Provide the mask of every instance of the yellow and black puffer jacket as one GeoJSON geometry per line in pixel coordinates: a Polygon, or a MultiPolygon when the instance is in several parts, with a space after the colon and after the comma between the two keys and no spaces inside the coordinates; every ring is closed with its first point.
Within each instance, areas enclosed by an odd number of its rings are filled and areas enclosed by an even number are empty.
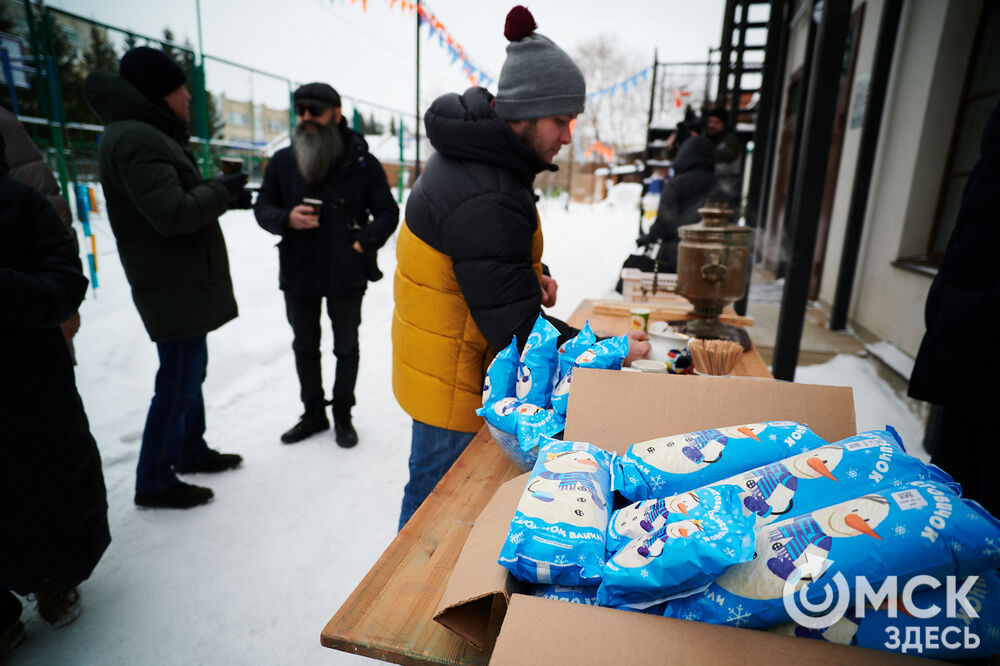
{"type": "MultiPolygon", "coordinates": [[[[483,420],[474,413],[480,405],[484,372],[493,355],[516,338],[520,349],[541,312],[542,236],[532,190],[534,175],[550,166],[521,144],[505,122],[494,115],[487,90],[472,87],[462,95],[450,94],[437,99],[425,115],[427,135],[437,151],[428,161],[407,202],[405,219],[397,241],[397,264],[394,286],[395,307],[392,328],[393,354],[393,391],[400,405],[414,420],[450,430],[472,432],[480,428],[483,420]]],[[[560,342],[577,331],[549,317],[560,332],[560,342]]]]}

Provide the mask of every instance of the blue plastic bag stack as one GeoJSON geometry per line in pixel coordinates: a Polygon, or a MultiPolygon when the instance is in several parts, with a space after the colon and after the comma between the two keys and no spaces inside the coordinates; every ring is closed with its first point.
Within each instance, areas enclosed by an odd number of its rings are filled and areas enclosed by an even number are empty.
{"type": "Polygon", "coordinates": [[[598,341],[587,323],[578,335],[557,348],[558,330],[547,320],[539,315],[520,354],[515,339],[495,357],[487,370],[483,391],[483,406],[476,412],[483,416],[493,437],[509,457],[523,470],[530,470],[536,460],[540,439],[557,436],[564,428],[572,371],[573,367],[591,367],[605,369],[619,369],[628,351],[628,341],[624,336],[598,341]]]}

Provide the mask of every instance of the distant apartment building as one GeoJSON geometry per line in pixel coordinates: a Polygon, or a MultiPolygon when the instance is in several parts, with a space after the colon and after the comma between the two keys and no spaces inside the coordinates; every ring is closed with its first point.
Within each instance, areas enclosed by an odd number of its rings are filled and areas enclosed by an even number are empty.
{"type": "Polygon", "coordinates": [[[287,134],[289,125],[288,109],[276,109],[246,101],[234,100],[223,94],[220,97],[220,109],[224,125],[222,140],[265,144],[283,135],[287,134]]]}

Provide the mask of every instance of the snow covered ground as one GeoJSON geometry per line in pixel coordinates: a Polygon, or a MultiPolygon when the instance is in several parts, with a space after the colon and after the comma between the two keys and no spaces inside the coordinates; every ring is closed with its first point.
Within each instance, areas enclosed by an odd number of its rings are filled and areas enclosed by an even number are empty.
{"type": "MultiPolygon", "coordinates": [[[[216,490],[212,504],[188,511],[137,510],[132,502],[135,463],[157,363],[156,354],[134,309],[107,221],[101,214],[91,217],[99,248],[100,288],[82,304],[82,326],[76,339],[78,387],[103,458],[113,542],[91,578],[81,586],[84,612],[73,625],[54,631],[41,621],[30,602],[22,616],[30,636],[13,654],[10,664],[195,664],[360,663],[369,660],[320,647],[319,632],[393,538],[407,472],[410,421],[393,400],[390,384],[390,333],[394,239],[379,256],[386,279],[371,286],[364,303],[361,364],[354,420],[361,439],[355,450],[339,449],[329,432],[292,446],[281,446],[278,436],[295,422],[301,410],[283,302],[277,286],[276,239],[259,228],[248,210],[222,217],[241,317],[209,335],[209,371],[205,389],[209,442],[214,448],[241,453],[246,461],[239,471],[186,478],[216,490]]],[[[633,249],[638,217],[634,199],[626,196],[600,204],[564,206],[558,199],[539,203],[546,235],[545,258],[560,285],[555,315],[566,318],[583,298],[605,296],[613,286],[622,260],[633,249]]],[[[799,369],[798,381],[854,386],[859,430],[894,424],[908,442],[919,442],[923,427],[861,359],[844,356],[823,365],[799,369]]],[[[324,352],[326,385],[333,381],[329,323],[325,322],[324,352]]]]}

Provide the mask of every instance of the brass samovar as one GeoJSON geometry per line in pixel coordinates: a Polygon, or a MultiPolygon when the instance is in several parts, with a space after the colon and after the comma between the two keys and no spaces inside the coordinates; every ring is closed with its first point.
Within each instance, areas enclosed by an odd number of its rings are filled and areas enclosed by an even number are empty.
{"type": "Polygon", "coordinates": [[[729,328],[718,320],[723,308],[742,297],[746,292],[751,228],[730,223],[731,210],[725,201],[709,201],[699,211],[703,219],[696,224],[681,226],[678,231],[681,240],[679,244],[676,292],[692,302],[695,318],[686,324],[684,332],[697,338],[732,339],[729,328]]]}

